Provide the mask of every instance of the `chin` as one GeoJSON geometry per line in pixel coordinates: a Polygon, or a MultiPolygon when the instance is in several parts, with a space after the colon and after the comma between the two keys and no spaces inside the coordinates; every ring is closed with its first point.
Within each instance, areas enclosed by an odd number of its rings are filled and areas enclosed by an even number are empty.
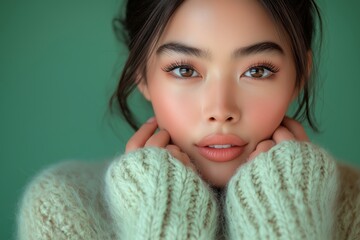
{"type": "Polygon", "coordinates": [[[233,175],[234,175],[235,171],[231,171],[233,172],[224,174],[226,173],[217,172],[217,174],[209,175],[205,176],[201,176],[203,179],[205,181],[212,187],[220,188],[224,188],[230,180],[233,175]]]}
{"type": "Polygon", "coordinates": [[[224,163],[210,164],[212,163],[208,162],[198,167],[201,167],[199,168],[198,168],[201,178],[209,184],[210,186],[218,188],[222,188],[226,186],[231,179],[242,166],[245,162],[241,159],[238,159],[235,161],[224,163]]]}

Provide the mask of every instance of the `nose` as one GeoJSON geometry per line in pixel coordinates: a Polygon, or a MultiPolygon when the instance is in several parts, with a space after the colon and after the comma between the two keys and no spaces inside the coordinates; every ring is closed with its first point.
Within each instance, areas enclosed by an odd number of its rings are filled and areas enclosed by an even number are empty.
{"type": "Polygon", "coordinates": [[[219,81],[216,83],[209,83],[204,91],[203,96],[203,115],[207,122],[216,123],[234,123],[239,121],[241,116],[240,105],[239,98],[240,98],[239,94],[236,90],[236,86],[226,83],[223,81],[219,81]]]}

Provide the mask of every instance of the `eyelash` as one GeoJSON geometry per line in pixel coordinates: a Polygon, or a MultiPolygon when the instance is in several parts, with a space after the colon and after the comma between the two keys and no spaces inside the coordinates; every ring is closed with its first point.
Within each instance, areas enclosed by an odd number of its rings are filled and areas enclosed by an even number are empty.
{"type": "Polygon", "coordinates": [[[191,63],[184,61],[177,61],[168,65],[161,69],[165,72],[170,72],[178,68],[186,68],[197,71],[196,70],[191,63]]]}
{"type": "Polygon", "coordinates": [[[260,62],[256,64],[254,64],[247,68],[248,69],[244,72],[248,71],[253,68],[264,68],[272,72],[272,73],[276,73],[280,70],[278,66],[277,68],[273,63],[266,61],[264,62],[260,62]]]}
{"type": "MultiPolygon", "coordinates": [[[[254,68],[263,68],[271,72],[272,73],[269,77],[271,76],[271,75],[276,73],[279,72],[280,69],[272,63],[268,61],[262,61],[264,62],[259,62],[255,64],[249,65],[251,66],[246,69],[246,71],[240,76],[243,77],[245,73],[254,68]]],[[[197,71],[190,62],[184,61],[177,61],[175,62],[170,64],[162,68],[163,71],[168,73],[178,68],[185,68],[193,70],[197,72],[197,71]]],[[[267,77],[265,77],[265,78],[269,78],[267,77]]]]}
{"type": "Polygon", "coordinates": [[[250,78],[254,80],[268,79],[270,78],[276,73],[280,70],[278,66],[277,68],[273,63],[266,61],[265,62],[261,62],[256,64],[254,64],[247,68],[247,70],[239,77],[245,77],[250,78]],[[265,75],[259,77],[253,76],[250,75],[253,73],[248,74],[252,69],[262,69],[266,70],[262,73],[265,75]]]}

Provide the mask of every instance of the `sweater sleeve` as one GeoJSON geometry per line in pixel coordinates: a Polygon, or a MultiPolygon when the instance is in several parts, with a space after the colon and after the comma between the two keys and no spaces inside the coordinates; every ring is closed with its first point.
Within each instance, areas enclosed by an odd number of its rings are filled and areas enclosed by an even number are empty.
{"type": "Polygon", "coordinates": [[[360,170],[348,165],[343,164],[339,164],[339,168],[341,184],[339,188],[340,192],[338,200],[337,209],[337,225],[336,223],[337,231],[335,239],[360,239],[360,170]]]}
{"type": "Polygon", "coordinates": [[[334,235],[335,209],[339,179],[336,163],[325,151],[310,143],[288,141],[277,145],[267,152],[259,155],[252,161],[242,166],[229,182],[226,194],[225,207],[229,239],[332,239],[334,235]]]}
{"type": "Polygon", "coordinates": [[[105,209],[104,201],[101,191],[101,184],[107,164],[102,163],[64,162],[44,170],[33,179],[27,187],[21,200],[19,207],[17,229],[17,239],[22,240],[43,240],[82,239],[86,240],[105,239],[115,239],[110,218],[105,209]]]}
{"type": "Polygon", "coordinates": [[[105,194],[113,219],[119,239],[202,239],[207,240],[214,239],[216,234],[218,213],[216,199],[210,189],[200,178],[197,174],[174,158],[166,150],[158,148],[143,148],[122,156],[111,164],[107,171],[105,179],[105,194]]]}

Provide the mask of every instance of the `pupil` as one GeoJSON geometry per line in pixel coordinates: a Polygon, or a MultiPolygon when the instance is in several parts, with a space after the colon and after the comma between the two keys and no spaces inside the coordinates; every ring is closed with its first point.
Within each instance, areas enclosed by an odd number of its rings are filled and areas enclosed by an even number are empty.
{"type": "Polygon", "coordinates": [[[251,75],[254,77],[258,78],[262,77],[264,73],[264,69],[260,68],[253,68],[251,71],[251,75]]]}
{"type": "Polygon", "coordinates": [[[179,70],[181,75],[185,77],[191,77],[193,73],[193,70],[186,68],[182,68],[179,70]]]}

